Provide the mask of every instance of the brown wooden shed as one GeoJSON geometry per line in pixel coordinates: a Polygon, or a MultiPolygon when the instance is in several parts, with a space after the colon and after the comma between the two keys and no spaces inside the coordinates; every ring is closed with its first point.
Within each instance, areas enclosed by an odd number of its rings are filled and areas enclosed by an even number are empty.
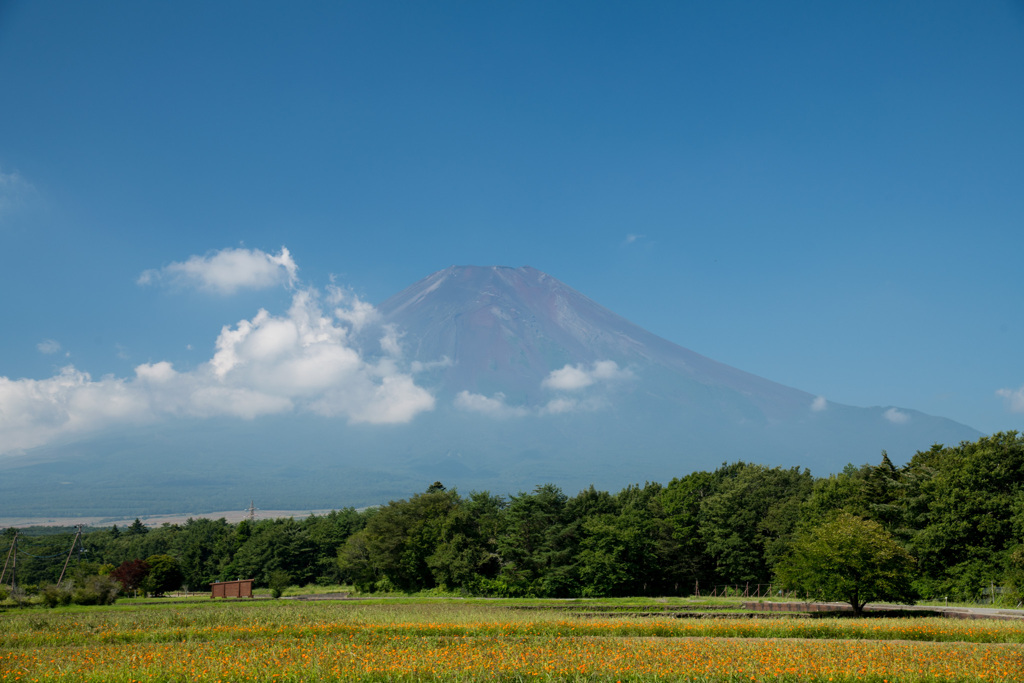
{"type": "Polygon", "coordinates": [[[252,589],[253,579],[245,579],[236,581],[216,582],[210,584],[211,590],[211,598],[224,597],[253,597],[252,589]]]}

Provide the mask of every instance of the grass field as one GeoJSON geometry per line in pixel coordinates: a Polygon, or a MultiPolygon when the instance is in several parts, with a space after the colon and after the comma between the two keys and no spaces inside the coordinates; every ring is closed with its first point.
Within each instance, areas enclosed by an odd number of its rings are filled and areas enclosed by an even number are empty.
{"type": "Polygon", "coordinates": [[[879,681],[1024,681],[1024,622],[962,621],[934,618],[879,619],[737,618],[718,611],[703,618],[676,618],[671,610],[694,607],[683,602],[603,601],[598,602],[433,600],[296,602],[298,601],[199,601],[48,610],[14,610],[0,615],[0,681],[556,681],[879,681]],[[631,616],[632,611],[656,616],[631,616]]]}

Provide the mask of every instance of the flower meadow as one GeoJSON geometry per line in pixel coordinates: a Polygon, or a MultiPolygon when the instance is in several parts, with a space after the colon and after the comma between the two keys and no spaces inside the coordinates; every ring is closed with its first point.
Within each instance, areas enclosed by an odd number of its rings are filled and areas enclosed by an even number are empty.
{"type": "Polygon", "coordinates": [[[597,619],[560,613],[517,612],[504,606],[440,601],[429,604],[299,603],[231,603],[119,607],[2,614],[0,620],[0,681],[536,681],[881,681],[1024,681],[1024,622],[964,621],[937,619],[690,619],[621,617],[597,619]]]}

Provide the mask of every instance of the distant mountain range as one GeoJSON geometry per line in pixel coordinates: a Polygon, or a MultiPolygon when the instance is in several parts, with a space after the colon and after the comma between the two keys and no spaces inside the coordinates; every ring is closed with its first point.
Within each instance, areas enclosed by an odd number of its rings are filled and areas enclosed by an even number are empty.
{"type": "Polygon", "coordinates": [[[85,440],[72,445],[36,449],[31,459],[3,463],[0,516],[99,514],[122,515],[242,508],[253,498],[263,508],[306,509],[376,504],[421,491],[436,479],[467,492],[476,488],[506,495],[552,481],[572,493],[591,484],[610,491],[643,481],[661,481],[738,459],[774,466],[809,468],[817,477],[838,471],[848,463],[878,462],[883,448],[898,462],[934,444],[977,439],[981,433],[962,424],[901,407],[852,407],[831,402],[717,362],[645,331],[535,268],[449,267],[416,283],[377,307],[384,322],[394,331],[417,384],[435,395],[435,408],[402,425],[354,425],[313,415],[287,414],[245,422],[227,419],[178,421],[85,440]]]}

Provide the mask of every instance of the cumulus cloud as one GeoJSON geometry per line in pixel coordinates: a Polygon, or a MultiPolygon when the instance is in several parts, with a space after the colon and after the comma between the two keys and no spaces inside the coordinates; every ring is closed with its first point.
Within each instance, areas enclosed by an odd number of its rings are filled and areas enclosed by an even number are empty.
{"type": "Polygon", "coordinates": [[[327,287],[326,301],[334,307],[334,315],[340,320],[351,326],[355,333],[370,325],[379,322],[380,315],[376,308],[370,304],[362,301],[351,291],[337,286],[333,283],[327,287]]]}
{"type": "Polygon", "coordinates": [[[504,394],[500,392],[491,397],[463,390],[456,396],[454,404],[458,409],[479,413],[493,417],[519,417],[527,415],[529,411],[525,408],[520,406],[510,406],[506,403],[504,394]]]}
{"type": "Polygon", "coordinates": [[[146,285],[167,281],[179,286],[192,287],[225,295],[232,294],[241,289],[264,289],[282,284],[296,285],[298,268],[287,248],[283,246],[278,254],[270,254],[257,249],[225,249],[202,256],[194,255],[184,262],[175,262],[163,268],[144,271],[137,280],[138,284],[146,285]]]}
{"type": "Polygon", "coordinates": [[[910,415],[894,407],[890,407],[885,411],[883,415],[885,419],[895,424],[902,424],[908,422],[910,418],[910,415]]]}
{"type": "Polygon", "coordinates": [[[824,396],[819,395],[812,400],[811,407],[811,411],[817,412],[824,411],[827,407],[827,401],[824,396]]]}
{"type": "Polygon", "coordinates": [[[456,408],[494,417],[511,417],[555,415],[573,412],[597,410],[609,406],[608,399],[599,392],[582,390],[604,383],[634,378],[632,371],[620,368],[614,361],[605,360],[587,364],[567,365],[548,374],[541,384],[542,388],[563,393],[538,406],[530,407],[508,405],[503,394],[499,393],[490,397],[462,390],[453,402],[456,408]]]}
{"type": "Polygon", "coordinates": [[[61,348],[61,344],[55,340],[51,339],[45,339],[38,343],[36,347],[39,352],[48,355],[52,355],[60,352],[61,348]]]}
{"type": "Polygon", "coordinates": [[[129,381],[109,377],[93,380],[89,374],[78,371],[72,366],[66,366],[54,377],[42,380],[0,378],[0,453],[15,451],[41,445],[71,435],[125,421],[136,421],[145,417],[146,407],[134,400],[134,392],[129,381]]]}
{"type": "Polygon", "coordinates": [[[596,383],[629,379],[634,376],[629,369],[622,369],[613,361],[609,360],[595,361],[589,367],[585,364],[567,365],[560,369],[552,371],[542,382],[542,386],[547,389],[563,391],[576,391],[590,386],[596,383]]]}
{"type": "Polygon", "coordinates": [[[997,390],[996,394],[1004,399],[1006,408],[1009,412],[1018,413],[1024,413],[1024,386],[1015,390],[1006,388],[997,390]]]}
{"type": "Polygon", "coordinates": [[[108,376],[97,380],[69,365],[54,377],[42,380],[0,378],[0,453],[20,450],[120,424],[149,422],[179,416],[201,417],[230,416],[247,419],[293,411],[310,412],[355,423],[386,424],[407,422],[434,407],[435,397],[414,382],[411,374],[400,366],[399,342],[395,330],[382,330],[379,337],[389,353],[383,357],[374,349],[364,350],[356,340],[353,310],[365,310],[365,305],[356,299],[346,308],[324,313],[316,290],[296,291],[286,315],[275,315],[261,309],[255,316],[221,328],[212,357],[192,370],[180,373],[168,360],[137,365],[133,377],[119,378],[108,376]]]}

